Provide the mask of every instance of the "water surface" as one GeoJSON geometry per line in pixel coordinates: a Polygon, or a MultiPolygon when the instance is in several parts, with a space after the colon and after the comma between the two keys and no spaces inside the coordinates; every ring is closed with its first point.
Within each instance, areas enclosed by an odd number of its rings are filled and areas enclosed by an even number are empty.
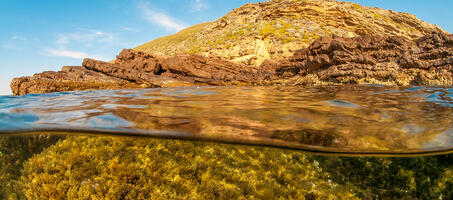
{"type": "Polygon", "coordinates": [[[57,93],[0,98],[0,132],[4,134],[23,134],[27,132],[45,131],[119,135],[134,136],[143,136],[269,146],[301,150],[320,153],[335,153],[345,155],[376,155],[405,156],[427,154],[439,154],[451,152],[453,145],[453,111],[453,88],[445,87],[419,87],[403,88],[373,85],[359,85],[355,86],[290,87],[202,87],[168,88],[137,90],[110,90],[57,93]]]}

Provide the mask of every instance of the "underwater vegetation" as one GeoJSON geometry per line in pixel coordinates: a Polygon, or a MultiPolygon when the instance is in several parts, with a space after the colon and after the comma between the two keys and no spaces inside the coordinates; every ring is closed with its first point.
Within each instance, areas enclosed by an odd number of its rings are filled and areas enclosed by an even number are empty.
{"type": "Polygon", "coordinates": [[[316,162],[309,161],[306,154],[299,152],[293,152],[261,147],[249,147],[234,145],[212,144],[182,141],[134,138],[88,137],[69,137],[30,159],[24,166],[21,179],[26,197],[30,199],[300,199],[304,197],[318,197],[322,199],[352,199],[354,195],[341,186],[318,176],[323,173],[316,162]]]}
{"type": "Polygon", "coordinates": [[[18,181],[21,175],[21,170],[23,167],[23,163],[25,162],[35,154],[40,152],[46,148],[58,142],[63,136],[32,135],[34,136],[0,136],[0,199],[23,199],[23,196],[21,192],[21,185],[18,181]]]}
{"type": "Polygon", "coordinates": [[[453,154],[429,157],[399,158],[383,158],[369,157],[353,158],[321,156],[313,156],[311,159],[318,161],[324,172],[326,172],[333,181],[346,187],[351,188],[356,195],[362,199],[453,199],[453,154]]]}
{"type": "Polygon", "coordinates": [[[453,155],[447,155],[432,157],[401,158],[349,158],[333,156],[318,156],[302,152],[262,147],[157,139],[125,137],[73,136],[59,137],[37,136],[27,137],[0,137],[1,152],[0,175],[2,183],[0,193],[2,199],[387,199],[451,199],[453,188],[453,155]]]}

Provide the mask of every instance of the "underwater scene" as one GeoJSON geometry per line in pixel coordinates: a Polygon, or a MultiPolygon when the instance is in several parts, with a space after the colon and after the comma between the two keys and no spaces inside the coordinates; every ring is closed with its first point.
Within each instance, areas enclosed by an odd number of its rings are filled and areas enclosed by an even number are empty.
{"type": "Polygon", "coordinates": [[[129,90],[105,90],[32,94],[21,96],[0,96],[0,199],[308,199],[453,199],[453,88],[440,86],[422,87],[396,87],[377,85],[346,85],[340,86],[295,87],[291,86],[243,86],[162,88],[129,90]]]}

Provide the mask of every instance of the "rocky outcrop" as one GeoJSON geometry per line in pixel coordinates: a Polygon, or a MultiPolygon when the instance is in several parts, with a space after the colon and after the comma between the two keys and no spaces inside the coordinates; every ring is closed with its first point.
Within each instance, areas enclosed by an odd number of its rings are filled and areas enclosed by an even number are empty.
{"type": "Polygon", "coordinates": [[[135,82],[152,86],[165,87],[170,82],[174,83],[195,84],[224,85],[246,83],[256,80],[257,69],[253,67],[240,65],[225,60],[215,56],[208,57],[190,54],[186,54],[176,55],[172,57],[165,58],[161,58],[145,53],[136,51],[129,49],[125,49],[117,56],[116,63],[108,63],[91,59],[85,59],[82,66],[88,69],[101,72],[107,75],[116,77],[135,82]]]}
{"type": "Polygon", "coordinates": [[[290,58],[275,64],[275,68],[266,73],[274,75],[272,80],[286,84],[297,85],[313,84],[318,85],[341,84],[368,84],[372,83],[377,84],[400,85],[452,85],[453,59],[453,36],[449,34],[439,33],[434,33],[412,41],[402,37],[394,36],[387,37],[379,36],[361,36],[352,38],[334,37],[322,37],[316,40],[308,48],[299,50],[290,58]]]}
{"type": "Polygon", "coordinates": [[[196,25],[169,36],[161,38],[120,53],[114,63],[85,59],[82,67],[65,67],[59,72],[44,72],[33,76],[14,79],[10,85],[15,95],[75,90],[148,87],[165,87],[194,85],[269,84],[298,85],[322,85],[368,83],[399,85],[452,85],[452,36],[437,26],[425,22],[410,14],[362,6],[354,3],[329,0],[270,0],[265,2],[247,4],[232,11],[218,20],[196,25]]]}
{"type": "Polygon", "coordinates": [[[64,67],[61,72],[46,72],[29,77],[24,77],[12,80],[11,87],[14,94],[19,95],[30,93],[38,93],[75,90],[150,87],[164,87],[198,85],[268,85],[272,84],[287,85],[328,85],[351,84],[423,85],[453,85],[453,35],[438,32],[420,38],[416,40],[410,40],[397,36],[363,36],[348,38],[334,36],[317,38],[309,47],[298,50],[292,57],[277,62],[268,60],[259,67],[237,64],[215,56],[208,57],[190,54],[182,54],[169,57],[159,57],[126,48],[118,55],[115,63],[109,63],[86,58],[81,67],[64,67]]]}
{"type": "Polygon", "coordinates": [[[134,49],[156,55],[170,56],[184,53],[188,53],[208,56],[214,54],[224,59],[240,64],[258,66],[267,59],[276,61],[289,58],[299,49],[308,47],[313,41],[320,37],[335,35],[348,38],[366,35],[376,35],[385,37],[392,36],[397,36],[412,40],[434,32],[443,32],[438,26],[427,23],[410,14],[381,9],[362,6],[354,3],[330,0],[272,0],[264,2],[247,4],[234,10],[217,20],[193,26],[173,35],[161,38],[139,46],[134,49]]]}
{"type": "Polygon", "coordinates": [[[198,83],[204,83],[214,85],[224,85],[244,83],[249,83],[256,79],[255,75],[257,71],[256,68],[233,63],[216,56],[212,56],[208,57],[188,54],[178,55],[168,58],[163,61],[163,68],[164,72],[163,75],[198,83]]]}
{"type": "Polygon", "coordinates": [[[14,95],[23,95],[31,93],[37,94],[42,93],[69,91],[79,90],[98,89],[110,89],[133,88],[140,88],[141,86],[135,83],[101,73],[86,69],[82,67],[68,66],[64,66],[60,72],[49,71],[36,74],[31,77],[23,77],[12,79],[10,86],[14,95]]]}

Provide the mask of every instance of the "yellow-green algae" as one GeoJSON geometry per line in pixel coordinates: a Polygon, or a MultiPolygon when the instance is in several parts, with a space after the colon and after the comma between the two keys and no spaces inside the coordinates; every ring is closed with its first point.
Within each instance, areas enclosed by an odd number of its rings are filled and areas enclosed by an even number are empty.
{"type": "Polygon", "coordinates": [[[65,136],[49,136],[36,135],[32,136],[0,136],[0,199],[25,199],[21,190],[21,185],[18,180],[21,174],[21,170],[24,162],[30,158],[35,154],[40,152],[46,148],[58,142],[62,138],[65,136]]]}
{"type": "Polygon", "coordinates": [[[427,157],[401,158],[380,158],[376,157],[372,158],[367,157],[355,158],[346,158],[319,156],[313,156],[312,159],[318,161],[323,171],[328,173],[330,178],[337,183],[352,189],[355,194],[362,199],[453,199],[453,154],[439,156],[427,157]]]}
{"type": "Polygon", "coordinates": [[[319,176],[323,173],[315,161],[309,161],[305,153],[258,147],[246,147],[237,145],[211,144],[182,141],[133,138],[93,137],[71,137],[60,142],[30,159],[24,166],[21,179],[25,194],[30,199],[304,199],[304,196],[315,196],[322,199],[354,199],[353,195],[343,187],[319,176]]]}
{"type": "Polygon", "coordinates": [[[451,199],[453,195],[453,155],[447,155],[432,157],[403,158],[347,158],[332,156],[317,156],[300,152],[271,148],[157,139],[116,137],[68,136],[57,142],[58,137],[38,136],[4,137],[0,138],[1,160],[0,171],[1,182],[0,198],[5,199],[388,199],[451,199]]]}

